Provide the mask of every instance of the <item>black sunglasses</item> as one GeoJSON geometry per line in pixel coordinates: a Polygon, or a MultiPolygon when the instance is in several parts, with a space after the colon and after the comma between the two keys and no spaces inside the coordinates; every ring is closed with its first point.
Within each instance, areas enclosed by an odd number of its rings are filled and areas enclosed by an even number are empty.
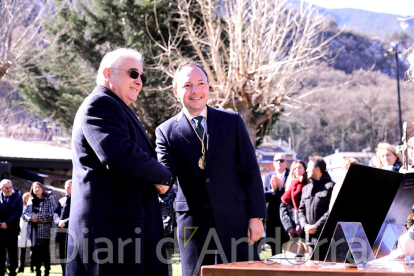
{"type": "Polygon", "coordinates": [[[138,71],[134,70],[125,70],[117,68],[111,68],[109,69],[114,69],[128,72],[130,77],[133,79],[138,79],[138,77],[141,77],[141,80],[143,85],[147,84],[148,79],[146,75],[142,74],[141,75],[138,71]]]}
{"type": "Polygon", "coordinates": [[[276,160],[273,161],[276,162],[284,163],[285,159],[278,159],[276,160]]]}

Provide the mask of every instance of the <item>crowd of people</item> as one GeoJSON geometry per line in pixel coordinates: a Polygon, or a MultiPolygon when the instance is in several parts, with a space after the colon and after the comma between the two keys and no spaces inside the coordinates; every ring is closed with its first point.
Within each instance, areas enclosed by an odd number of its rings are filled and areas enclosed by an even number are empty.
{"type": "MultiPolygon", "coordinates": [[[[129,107],[137,98],[139,93],[148,80],[143,71],[143,56],[134,49],[121,48],[107,53],[102,59],[96,80],[96,87],[79,108],[74,121],[72,134],[73,190],[69,181],[65,185],[66,196],[57,203],[40,182],[33,182],[29,193],[22,195],[12,188],[11,180],[3,180],[0,201],[0,272],[4,272],[6,253],[9,257],[9,275],[15,275],[18,267],[17,248],[21,248],[20,271],[24,270],[24,257],[27,246],[31,249],[31,268],[40,276],[42,264],[46,275],[50,272],[50,256],[49,247],[52,227],[58,227],[57,239],[61,258],[72,257],[62,264],[63,275],[74,276],[101,275],[168,275],[167,261],[171,256],[171,248],[164,250],[173,242],[175,220],[181,259],[182,276],[199,275],[202,265],[259,260],[259,245],[266,225],[266,242],[271,246],[272,254],[282,253],[283,244],[293,238],[304,238],[304,243],[310,249],[315,246],[341,184],[335,184],[328,173],[324,159],[320,156],[309,157],[308,163],[298,159],[288,169],[286,157],[282,152],[274,156],[275,171],[268,174],[262,182],[254,148],[243,120],[238,113],[208,106],[210,80],[207,71],[196,62],[185,61],[178,67],[173,79],[173,93],[182,104],[182,111],[156,128],[156,148],[151,142],[140,121],[129,107]],[[175,192],[170,189],[173,184],[178,188],[175,192]]],[[[394,147],[386,143],[379,143],[377,154],[379,168],[398,171],[402,165],[394,147]]],[[[344,167],[345,172],[351,163],[358,163],[356,159],[349,159],[344,167]]]]}
{"type": "MultiPolygon", "coordinates": [[[[31,253],[30,258],[30,272],[35,272],[37,276],[41,276],[41,267],[44,266],[44,275],[48,276],[50,272],[50,250],[51,228],[56,227],[65,229],[68,225],[70,206],[71,190],[72,180],[65,181],[65,191],[66,195],[56,204],[52,193],[46,191],[45,187],[39,182],[33,182],[29,191],[21,195],[20,191],[14,188],[11,180],[7,179],[3,179],[0,184],[0,275],[4,275],[6,269],[5,264],[9,262],[8,271],[8,275],[12,276],[24,272],[27,248],[30,248],[31,253]],[[20,254],[17,252],[20,247],[20,254]]],[[[66,259],[67,230],[58,231],[56,241],[59,245],[60,259],[66,259]]],[[[63,275],[65,275],[65,265],[62,261],[62,267],[63,275]]]]}

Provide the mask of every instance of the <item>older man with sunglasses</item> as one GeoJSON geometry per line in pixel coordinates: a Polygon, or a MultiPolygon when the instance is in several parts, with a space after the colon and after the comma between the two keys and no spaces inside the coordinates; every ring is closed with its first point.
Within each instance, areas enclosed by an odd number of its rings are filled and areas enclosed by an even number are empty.
{"type": "Polygon", "coordinates": [[[272,255],[278,254],[282,253],[282,244],[290,239],[286,235],[280,219],[280,211],[281,197],[285,191],[285,184],[289,174],[289,170],[287,167],[286,156],[282,153],[277,153],[274,157],[273,163],[276,170],[265,175],[264,186],[266,202],[268,202],[268,218],[266,228],[266,237],[272,250],[272,255]],[[276,239],[276,241],[272,240],[270,239],[276,239]],[[276,234],[280,232],[280,235],[276,234]]]}
{"type": "Polygon", "coordinates": [[[139,120],[128,106],[135,101],[147,79],[143,73],[142,55],[135,50],[121,48],[106,54],[101,62],[97,77],[97,86],[81,105],[76,115],[72,133],[73,169],[72,197],[69,226],[67,276],[98,275],[102,276],[125,275],[168,275],[167,265],[161,262],[166,253],[156,245],[164,236],[162,220],[158,199],[158,193],[165,193],[169,188],[172,174],[156,160],[155,150],[139,120]]]}

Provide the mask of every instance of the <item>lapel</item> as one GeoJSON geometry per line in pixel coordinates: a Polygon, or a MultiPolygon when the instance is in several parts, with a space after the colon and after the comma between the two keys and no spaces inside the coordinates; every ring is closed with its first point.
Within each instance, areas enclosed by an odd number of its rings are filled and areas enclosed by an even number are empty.
{"type": "Polygon", "coordinates": [[[182,110],[181,110],[176,119],[176,126],[179,133],[193,148],[200,156],[202,151],[201,142],[195,132],[187,118],[182,110]]]}
{"type": "Polygon", "coordinates": [[[99,89],[104,93],[109,96],[115,99],[130,117],[135,123],[138,127],[144,136],[147,142],[147,143],[152,150],[154,150],[154,148],[151,142],[142,125],[135,114],[132,111],[118,96],[108,89],[104,87],[100,86],[98,86],[97,89],[99,89]]]}
{"type": "Polygon", "coordinates": [[[218,140],[218,138],[223,120],[221,112],[209,106],[207,106],[207,120],[208,142],[208,146],[206,156],[206,170],[207,170],[216,144],[218,140]]]}

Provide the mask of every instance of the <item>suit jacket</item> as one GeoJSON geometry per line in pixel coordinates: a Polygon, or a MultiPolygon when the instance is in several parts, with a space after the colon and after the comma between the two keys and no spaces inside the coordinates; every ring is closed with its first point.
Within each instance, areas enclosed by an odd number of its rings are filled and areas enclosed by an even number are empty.
{"type": "MultiPolygon", "coordinates": [[[[219,110],[207,106],[207,141],[206,166],[205,171],[199,168],[198,163],[201,153],[201,143],[187,119],[183,111],[162,124],[156,129],[158,159],[166,165],[178,182],[178,190],[176,202],[176,210],[179,215],[178,221],[180,250],[183,265],[186,260],[197,261],[198,255],[192,250],[197,247],[201,249],[210,228],[215,228],[219,239],[228,260],[231,261],[231,238],[239,239],[247,237],[248,219],[253,218],[266,218],[265,201],[260,173],[254,150],[246,128],[239,114],[231,111],[219,110]],[[193,238],[187,243],[184,251],[184,227],[198,227],[193,238]],[[186,215],[180,217],[180,213],[186,215]]],[[[246,259],[247,246],[241,245],[237,249],[237,256],[238,260],[246,259]]],[[[186,233],[188,238],[190,233],[186,233]]]]}
{"type": "MultiPolygon", "coordinates": [[[[71,201],[71,196],[66,195],[59,200],[56,208],[54,214],[53,219],[59,230],[66,230],[68,228],[69,224],[70,211],[71,201]],[[65,226],[63,229],[59,228],[59,221],[62,220],[65,222],[65,226]]],[[[65,243],[67,234],[62,232],[58,232],[56,236],[56,242],[59,243],[65,243]]]]}
{"type": "Polygon", "coordinates": [[[4,195],[1,191],[0,194],[0,222],[6,222],[8,228],[4,230],[5,229],[0,229],[0,237],[10,237],[19,236],[20,228],[19,224],[23,209],[23,203],[21,195],[17,192],[14,191],[10,197],[7,204],[7,208],[5,208],[4,195]]]}
{"type": "Polygon", "coordinates": [[[158,260],[155,247],[163,237],[163,227],[157,192],[152,184],[161,184],[170,185],[171,173],[155,159],[156,153],[137,117],[123,101],[111,91],[103,87],[96,87],[92,93],[84,100],[76,115],[72,133],[73,173],[72,195],[69,225],[69,231],[74,233],[79,245],[79,251],[71,252],[76,249],[73,239],[68,238],[68,256],[77,255],[67,266],[67,276],[96,275],[126,275],[132,272],[136,275],[167,275],[167,267],[158,260]],[[98,258],[101,264],[97,263],[94,254],[100,251],[98,258]],[[118,254],[119,246],[122,252],[118,254]],[[112,250],[108,242],[112,245],[112,250]]]}
{"type": "MultiPolygon", "coordinates": [[[[265,197],[267,202],[269,203],[268,208],[267,232],[267,236],[271,237],[275,237],[275,227],[282,225],[280,218],[280,211],[281,197],[285,191],[284,186],[281,190],[277,189],[273,195],[270,191],[265,191],[265,197]]],[[[265,187],[271,187],[271,177],[277,173],[273,171],[265,175],[264,184],[265,187]]],[[[284,180],[283,185],[285,185],[287,179],[290,171],[287,167],[286,167],[284,180]]],[[[282,238],[284,234],[284,229],[281,229],[283,233],[282,238]]]]}

